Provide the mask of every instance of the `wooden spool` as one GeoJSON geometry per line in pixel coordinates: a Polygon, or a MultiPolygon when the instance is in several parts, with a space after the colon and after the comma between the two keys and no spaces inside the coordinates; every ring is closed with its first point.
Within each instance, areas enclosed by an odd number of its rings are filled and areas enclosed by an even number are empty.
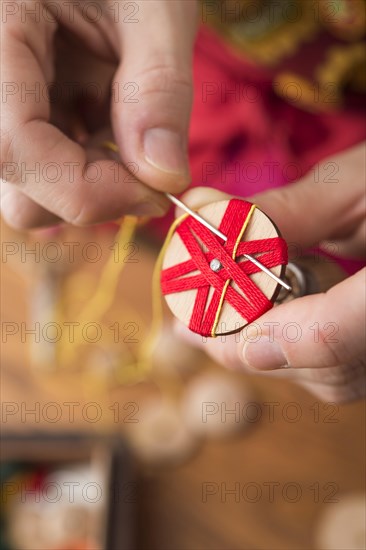
{"type": "Polygon", "coordinates": [[[195,377],[186,386],[181,405],[183,421],[190,431],[197,436],[204,436],[214,438],[226,437],[253,425],[250,418],[245,412],[255,400],[252,389],[245,379],[235,373],[219,371],[207,371],[195,377]]]}
{"type": "MultiPolygon", "coordinates": [[[[248,225],[242,237],[242,241],[258,240],[279,237],[280,233],[272,221],[259,208],[255,208],[248,225]]],[[[174,315],[188,327],[190,321],[197,293],[196,289],[165,295],[166,302],[174,315]]],[[[215,335],[233,334],[237,332],[247,325],[248,321],[239,314],[228,302],[224,301],[215,335]]],[[[163,270],[190,259],[190,255],[179,235],[175,232],[167,248],[162,265],[163,270]]],[[[263,271],[260,271],[249,276],[255,284],[271,302],[275,302],[281,286],[263,271]]],[[[198,209],[200,216],[218,229],[230,201],[226,200],[209,204],[198,209]]],[[[271,268],[272,273],[283,279],[286,265],[279,265],[271,268]]],[[[238,292],[242,294],[235,282],[231,281],[230,285],[238,292]]],[[[207,303],[211,300],[214,291],[211,287],[207,303]]],[[[199,241],[204,252],[208,251],[204,244],[199,241]]],[[[189,274],[190,276],[199,272],[197,271],[189,274]]]]}

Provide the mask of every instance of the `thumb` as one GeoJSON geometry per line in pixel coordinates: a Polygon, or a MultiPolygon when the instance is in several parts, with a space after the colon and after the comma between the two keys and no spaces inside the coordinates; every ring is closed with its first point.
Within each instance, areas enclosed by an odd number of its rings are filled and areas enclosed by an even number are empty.
{"type": "MultiPolygon", "coordinates": [[[[330,367],[334,365],[347,364],[355,360],[359,363],[361,358],[365,356],[365,343],[364,339],[365,325],[364,305],[365,301],[365,268],[356,274],[330,289],[327,293],[307,296],[273,308],[254,323],[244,328],[240,335],[233,335],[202,342],[199,337],[180,327],[179,332],[184,339],[203,348],[217,360],[229,368],[239,369],[243,363],[258,370],[272,370],[287,366],[297,368],[330,367]]],[[[200,188],[194,188],[184,195],[183,201],[193,208],[197,208],[211,201],[223,200],[229,196],[215,190],[200,188]]],[[[275,197],[280,193],[267,192],[260,196],[264,201],[257,201],[261,206],[264,202],[273,215],[277,204],[275,197]],[[271,202],[267,197],[272,194],[271,202]]],[[[298,193],[303,191],[303,183],[298,193]]]]}
{"type": "Polygon", "coordinates": [[[121,63],[117,71],[112,108],[114,132],[119,146],[122,159],[138,179],[159,191],[181,192],[188,184],[190,179],[187,152],[188,130],[192,99],[192,54],[196,25],[197,0],[150,0],[134,2],[137,9],[134,23],[125,21],[118,24],[122,54],[121,63]]]}
{"type": "Polygon", "coordinates": [[[365,342],[364,338],[365,324],[364,306],[365,300],[365,268],[331,289],[327,293],[303,297],[287,304],[280,305],[261,317],[257,322],[244,329],[245,344],[242,350],[243,361],[249,366],[261,370],[271,370],[283,367],[306,368],[327,367],[348,364],[355,361],[360,362],[365,355],[365,342]]]}
{"type": "Polygon", "coordinates": [[[251,198],[279,227],[284,238],[289,242],[306,247],[317,245],[320,241],[347,238],[359,227],[365,216],[365,190],[364,183],[365,163],[364,144],[360,144],[335,156],[322,161],[302,179],[293,184],[261,193],[251,198]]]}

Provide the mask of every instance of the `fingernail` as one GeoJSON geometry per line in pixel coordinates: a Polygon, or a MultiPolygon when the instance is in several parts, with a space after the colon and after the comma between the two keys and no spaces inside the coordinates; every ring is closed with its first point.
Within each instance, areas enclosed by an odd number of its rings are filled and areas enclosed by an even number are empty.
{"type": "Polygon", "coordinates": [[[182,137],[171,130],[156,128],[146,130],[144,137],[144,152],[146,161],[156,168],[164,172],[176,174],[188,173],[188,161],[182,137]]]}
{"type": "Polygon", "coordinates": [[[157,217],[165,215],[166,209],[158,203],[152,202],[145,202],[134,204],[130,209],[129,213],[138,217],[148,216],[149,217],[157,217]]]}
{"type": "Polygon", "coordinates": [[[263,335],[257,342],[246,342],[243,349],[243,357],[246,364],[251,367],[260,370],[272,370],[289,366],[286,358],[278,342],[263,335]]]}

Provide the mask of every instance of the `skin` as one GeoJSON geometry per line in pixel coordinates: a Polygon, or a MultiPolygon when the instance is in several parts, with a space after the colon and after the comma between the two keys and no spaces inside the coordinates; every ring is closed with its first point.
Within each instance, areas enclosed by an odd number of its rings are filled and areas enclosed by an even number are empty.
{"type": "Polygon", "coordinates": [[[61,220],[78,225],[86,225],[118,218],[125,214],[162,216],[170,205],[159,191],[182,192],[190,181],[187,154],[187,135],[192,99],[192,52],[197,24],[197,1],[193,0],[111,1],[99,0],[99,10],[88,8],[88,2],[78,1],[71,9],[69,3],[57,0],[29,0],[25,2],[7,2],[2,19],[2,84],[6,91],[2,105],[1,146],[2,184],[2,215],[10,225],[22,229],[54,224],[61,220]],[[100,145],[108,138],[117,142],[123,164],[116,164],[114,155],[100,145]],[[97,86],[98,98],[89,104],[85,100],[85,90],[91,82],[97,86]],[[48,101],[46,85],[53,81],[59,92],[52,101],[48,101]],[[61,175],[55,184],[55,172],[45,172],[44,166],[57,162],[61,175]],[[77,91],[70,94],[66,85],[71,82],[78,82],[77,91]],[[39,96],[25,94],[25,85],[27,90],[39,88],[39,96]],[[37,174],[23,174],[37,166],[37,174]],[[78,96],[84,97],[82,115],[78,96]],[[115,94],[110,98],[112,80],[115,94]],[[36,10],[38,15],[32,16],[29,10],[36,10]]]}
{"type": "MultiPolygon", "coordinates": [[[[1,129],[2,215],[11,226],[22,229],[51,225],[64,221],[78,225],[87,225],[118,218],[126,214],[162,216],[170,206],[161,191],[182,192],[190,181],[187,154],[187,135],[192,99],[192,54],[197,18],[197,0],[134,0],[132,14],[129,0],[99,1],[100,13],[85,11],[88,2],[78,0],[71,9],[61,0],[8,1],[2,19],[2,77],[3,95],[1,129]],[[116,156],[101,145],[107,139],[118,143],[122,163],[116,163],[116,156]],[[85,99],[85,90],[90,83],[97,85],[98,99],[85,99]],[[46,96],[47,85],[53,81],[59,93],[51,100],[46,96]],[[54,173],[43,170],[49,165],[58,167],[59,176],[55,184],[54,173]],[[71,82],[78,83],[70,98],[66,85],[71,82]],[[25,92],[38,87],[41,92],[36,96],[25,92]],[[38,10],[38,16],[32,16],[29,10],[38,10]],[[96,170],[98,175],[97,181],[92,181],[96,170]]],[[[365,361],[364,334],[365,274],[364,270],[321,295],[309,296],[275,308],[258,320],[263,338],[258,342],[235,343],[235,337],[228,337],[226,343],[216,340],[204,344],[187,330],[183,336],[200,345],[229,368],[250,369],[268,375],[295,379],[325,400],[345,401],[364,394],[365,361]],[[316,323],[323,327],[330,322],[339,326],[335,342],[327,342],[321,327],[317,343],[309,327],[316,323]],[[298,342],[290,343],[283,338],[282,328],[286,323],[296,321],[304,329],[298,342]],[[276,323],[270,335],[266,323],[276,323]]],[[[330,160],[339,164],[338,183],[315,182],[311,175],[290,186],[251,197],[279,226],[285,238],[305,248],[329,240],[335,242],[341,255],[363,255],[365,238],[364,149],[359,146],[330,160]]],[[[194,208],[226,196],[210,189],[197,189],[183,199],[194,208]]]]}
{"type": "MultiPolygon", "coordinates": [[[[325,293],[308,296],[275,307],[256,321],[255,326],[245,328],[241,337],[235,336],[203,340],[180,324],[176,328],[180,335],[189,342],[201,347],[217,361],[230,369],[242,369],[267,375],[295,380],[323,400],[339,402],[348,401],[365,395],[365,297],[365,280],[366,270],[362,269],[325,293]],[[285,324],[295,322],[303,329],[297,342],[292,335],[286,338],[285,324]],[[334,336],[329,338],[328,322],[336,329],[334,336]],[[314,326],[319,327],[315,335],[314,326]]],[[[363,257],[365,253],[365,153],[363,143],[320,164],[320,174],[326,174],[327,162],[336,162],[339,168],[337,183],[327,183],[327,179],[315,183],[313,173],[308,174],[304,179],[284,188],[270,191],[249,198],[269,215],[278,226],[285,239],[300,246],[302,250],[315,245],[325,246],[329,240],[341,256],[363,257]]],[[[197,208],[207,203],[225,199],[229,196],[213,190],[199,188],[188,192],[182,199],[191,207],[197,208]]]]}

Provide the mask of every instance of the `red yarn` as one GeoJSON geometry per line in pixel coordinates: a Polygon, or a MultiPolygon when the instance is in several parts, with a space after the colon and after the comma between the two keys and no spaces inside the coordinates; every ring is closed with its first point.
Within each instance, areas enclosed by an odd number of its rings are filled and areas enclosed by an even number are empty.
{"type": "MultiPolygon", "coordinates": [[[[229,203],[219,227],[220,231],[228,237],[225,244],[208,229],[192,217],[188,217],[180,224],[176,230],[190,255],[191,259],[166,269],[161,272],[161,287],[164,295],[196,289],[197,293],[189,325],[190,330],[204,336],[210,336],[213,328],[222,293],[226,282],[230,280],[234,281],[244,296],[240,294],[229,284],[224,298],[248,323],[252,322],[272,307],[272,303],[255,284],[249,276],[261,270],[245,258],[235,261],[232,257],[236,242],[252,206],[249,202],[233,198],[229,203]],[[210,261],[216,257],[223,267],[217,273],[210,268],[210,261]],[[214,290],[210,303],[206,305],[211,286],[214,290]],[[203,253],[199,240],[203,243],[208,251],[203,253]],[[200,273],[189,276],[187,275],[196,271],[200,273]]],[[[247,242],[240,242],[236,252],[236,258],[245,254],[259,254],[258,258],[263,265],[269,268],[287,263],[287,245],[281,237],[272,238],[247,242]]]]}

